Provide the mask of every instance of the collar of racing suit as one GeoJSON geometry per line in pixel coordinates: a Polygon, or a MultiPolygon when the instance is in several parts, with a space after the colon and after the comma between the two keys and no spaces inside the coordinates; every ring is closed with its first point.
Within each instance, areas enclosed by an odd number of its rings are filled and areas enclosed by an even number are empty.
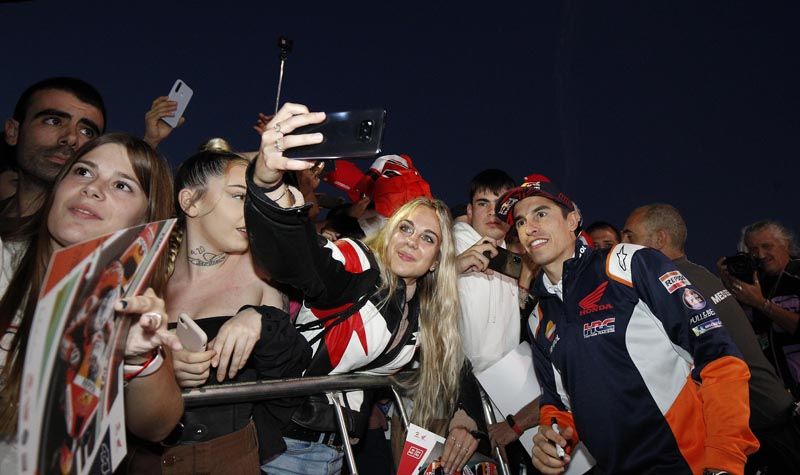
{"type": "MultiPolygon", "coordinates": [[[[576,240],[574,256],[564,262],[563,266],[561,282],[562,286],[562,294],[567,292],[567,290],[574,281],[574,277],[580,273],[588,264],[591,260],[591,257],[595,251],[581,240],[576,240]]],[[[550,292],[549,292],[544,282],[544,272],[540,272],[535,280],[532,288],[532,292],[541,298],[552,297],[558,297],[550,292]]]]}

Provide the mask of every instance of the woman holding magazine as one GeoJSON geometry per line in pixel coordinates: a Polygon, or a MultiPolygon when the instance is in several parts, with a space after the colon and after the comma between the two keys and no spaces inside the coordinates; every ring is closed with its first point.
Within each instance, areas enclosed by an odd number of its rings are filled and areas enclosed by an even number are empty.
{"type": "MultiPolygon", "coordinates": [[[[3,269],[11,278],[0,287],[0,367],[0,459],[4,472],[16,468],[16,439],[19,394],[23,363],[37,300],[51,254],[56,250],[128,227],[169,218],[172,184],[168,165],[143,141],[127,134],[116,133],[102,136],[84,145],[63,167],[45,204],[36,216],[35,232],[29,237],[27,247],[15,268],[3,269]]],[[[114,308],[120,312],[143,315],[130,329],[125,352],[126,368],[138,376],[127,381],[125,410],[128,431],[141,437],[154,441],[163,439],[176,424],[182,410],[182,400],[172,372],[170,349],[181,348],[176,338],[166,330],[167,318],[163,301],[150,289],[142,295],[117,302],[114,308]]],[[[163,279],[155,278],[151,285],[158,290],[163,284],[163,279]]],[[[59,463],[70,465],[69,456],[64,456],[59,463]]],[[[3,258],[3,266],[12,265],[3,258]]]]}

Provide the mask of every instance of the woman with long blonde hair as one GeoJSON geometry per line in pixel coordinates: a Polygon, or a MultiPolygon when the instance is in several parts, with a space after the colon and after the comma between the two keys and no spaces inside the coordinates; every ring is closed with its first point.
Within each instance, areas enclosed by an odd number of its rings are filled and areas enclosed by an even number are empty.
{"type": "MultiPolygon", "coordinates": [[[[412,363],[419,347],[419,371],[411,385],[414,406],[411,421],[430,429],[435,419],[449,419],[448,436],[442,461],[448,472],[462,468],[477,447],[476,410],[471,417],[462,407],[465,358],[460,343],[456,279],[457,275],[451,220],[447,207],[437,199],[417,198],[398,209],[379,232],[364,243],[347,239],[332,243],[318,237],[307,216],[308,207],[299,191],[283,182],[283,171],[309,169],[314,163],[283,157],[284,149],[321,142],[321,134],[290,135],[297,127],[325,120],[323,113],[309,113],[305,105],[287,104],[268,122],[257,158],[248,173],[248,197],[245,214],[254,262],[276,280],[302,290],[305,300],[296,322],[315,352],[306,376],[361,371],[389,375],[412,363]]],[[[284,432],[289,451],[262,467],[268,473],[338,473],[342,458],[335,448],[341,444],[331,432],[334,428],[300,418],[313,412],[301,413],[284,432]],[[313,465],[312,458],[326,463],[313,465]]],[[[360,392],[348,393],[344,401],[351,409],[361,407],[364,402],[360,392]]]]}

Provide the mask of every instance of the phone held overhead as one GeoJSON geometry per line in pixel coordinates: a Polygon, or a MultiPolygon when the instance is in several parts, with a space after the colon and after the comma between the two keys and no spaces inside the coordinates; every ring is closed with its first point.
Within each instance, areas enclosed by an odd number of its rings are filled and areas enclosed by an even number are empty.
{"type": "Polygon", "coordinates": [[[298,128],[293,134],[305,134],[320,133],[324,136],[321,143],[293,148],[285,151],[284,156],[294,159],[315,160],[332,160],[344,158],[375,158],[381,151],[386,115],[385,109],[367,109],[350,111],[327,113],[323,122],[298,128]]]}
{"type": "Polygon", "coordinates": [[[186,108],[193,95],[193,91],[182,79],[177,79],[172,87],[168,96],[168,101],[173,101],[177,103],[177,108],[173,116],[160,118],[160,119],[175,129],[180,120],[183,115],[186,108]]]}

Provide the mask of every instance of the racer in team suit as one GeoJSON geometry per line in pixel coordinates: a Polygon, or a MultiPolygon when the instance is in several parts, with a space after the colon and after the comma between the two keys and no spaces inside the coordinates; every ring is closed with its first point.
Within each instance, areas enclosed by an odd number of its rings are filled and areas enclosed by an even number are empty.
{"type": "Polygon", "coordinates": [[[596,252],[575,237],[581,218],[573,202],[552,183],[528,182],[506,193],[497,203],[497,217],[513,222],[525,251],[545,270],[533,285],[539,301],[530,318],[535,371],[542,387],[539,433],[534,437],[533,463],[544,474],[562,473],[570,461],[569,452],[582,440],[596,460],[595,473],[632,474],[659,473],[743,473],[746,457],[759,447],[748,425],[749,412],[748,389],[749,371],[717,316],[712,304],[658,251],[623,243],[606,252],[596,252]],[[559,458],[562,446],[568,454],[559,458]]]}

